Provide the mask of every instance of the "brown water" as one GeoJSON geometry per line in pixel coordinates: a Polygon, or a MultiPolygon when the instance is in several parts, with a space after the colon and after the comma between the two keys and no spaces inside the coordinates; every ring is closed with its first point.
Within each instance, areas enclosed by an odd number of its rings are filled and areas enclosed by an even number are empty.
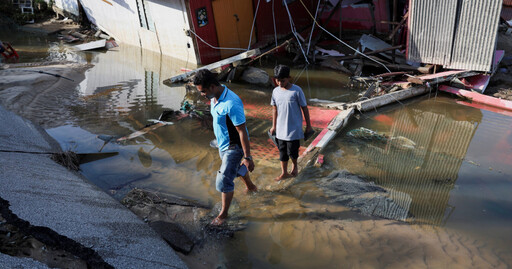
{"type": "MultiPolygon", "coordinates": [[[[512,266],[511,250],[512,199],[509,194],[512,189],[512,118],[458,104],[451,97],[431,95],[362,115],[349,124],[326,149],[324,167],[306,169],[289,189],[277,192],[264,191],[279,172],[277,157],[256,160],[256,169],[251,177],[261,191],[254,195],[243,195],[243,184],[237,181],[233,213],[249,219],[248,229],[235,233],[233,238],[209,250],[194,249],[197,253],[208,252],[215,266],[231,268],[316,268],[447,267],[507,268],[512,266]],[[353,138],[347,132],[364,126],[378,133],[372,136],[353,138]]],[[[123,47],[118,52],[77,54],[80,59],[94,64],[77,90],[82,97],[71,109],[73,116],[61,126],[47,130],[64,148],[80,152],[120,152],[117,156],[81,165],[83,174],[102,189],[119,199],[134,187],[171,193],[213,205],[220,201],[220,195],[215,189],[214,176],[220,164],[217,151],[208,144],[215,136],[199,120],[187,118],[157,129],[124,143],[104,143],[97,135],[124,136],[141,129],[164,110],[178,110],[185,99],[204,107],[196,93],[181,85],[170,87],[163,85],[163,80],[181,72],[179,68],[195,68],[188,64],[130,47],[123,47]]],[[[356,99],[357,92],[348,87],[348,78],[332,71],[297,68],[293,73],[308,98],[348,101],[356,99]]],[[[271,89],[242,84],[227,84],[247,103],[268,110],[271,89]]],[[[271,148],[265,133],[272,123],[268,120],[247,118],[251,141],[259,146],[271,148]]],[[[269,73],[273,63],[267,63],[269,73]]]]}
{"type": "Polygon", "coordinates": [[[23,63],[47,61],[77,61],[81,59],[80,55],[75,54],[68,46],[61,44],[56,35],[51,35],[28,33],[21,31],[0,29],[0,40],[10,43],[20,56],[19,63],[23,63]]]}

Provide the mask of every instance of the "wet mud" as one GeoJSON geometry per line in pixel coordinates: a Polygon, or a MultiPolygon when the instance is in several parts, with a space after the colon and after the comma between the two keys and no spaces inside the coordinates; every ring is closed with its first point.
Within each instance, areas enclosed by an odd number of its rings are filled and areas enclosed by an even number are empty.
{"type": "Polygon", "coordinates": [[[176,251],[189,266],[196,268],[200,267],[209,268],[216,267],[217,261],[214,255],[217,249],[225,245],[235,234],[235,232],[243,230],[247,228],[248,221],[241,213],[239,207],[235,201],[230,211],[230,217],[220,226],[212,226],[210,223],[220,210],[220,203],[213,206],[202,204],[170,194],[152,191],[147,191],[139,189],[133,189],[120,201],[129,209],[146,222],[176,251]]]}

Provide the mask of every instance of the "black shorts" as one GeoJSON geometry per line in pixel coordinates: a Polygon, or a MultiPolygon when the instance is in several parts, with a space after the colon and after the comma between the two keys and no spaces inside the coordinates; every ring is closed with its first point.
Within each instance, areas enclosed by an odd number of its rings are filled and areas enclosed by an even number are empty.
{"type": "Polygon", "coordinates": [[[300,145],[300,140],[287,141],[281,140],[280,140],[276,138],[276,142],[277,141],[280,154],[280,161],[286,162],[287,161],[291,158],[295,160],[298,158],[299,149],[300,145]]]}

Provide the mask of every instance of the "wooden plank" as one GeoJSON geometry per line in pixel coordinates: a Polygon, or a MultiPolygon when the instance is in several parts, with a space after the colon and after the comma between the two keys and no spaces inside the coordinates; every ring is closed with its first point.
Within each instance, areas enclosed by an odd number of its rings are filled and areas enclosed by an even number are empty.
{"type": "Polygon", "coordinates": [[[425,75],[413,77],[410,77],[407,81],[419,84],[422,82],[421,84],[429,83],[432,84],[436,84],[448,81],[450,81],[455,78],[458,78],[474,76],[480,74],[481,72],[474,71],[458,70],[450,70],[452,71],[447,71],[434,74],[425,75]]]}
{"type": "MultiPolygon", "coordinates": [[[[432,67],[416,67],[408,65],[398,64],[385,64],[386,67],[392,70],[405,71],[403,70],[412,71],[417,71],[421,73],[425,73],[426,74],[430,72],[431,68],[432,67]]],[[[382,65],[372,61],[368,60],[358,59],[354,59],[353,62],[358,64],[362,64],[370,66],[378,67],[382,68],[382,65]]]]}
{"type": "Polygon", "coordinates": [[[348,106],[353,107],[362,112],[372,110],[395,102],[423,94],[428,92],[432,89],[424,86],[416,86],[410,88],[376,97],[371,99],[353,103],[348,106]]]}
{"type": "Polygon", "coordinates": [[[73,48],[77,50],[82,51],[96,49],[101,48],[105,48],[106,40],[104,39],[96,41],[74,46],[73,48]]]}
{"type": "Polygon", "coordinates": [[[189,77],[193,75],[202,69],[206,69],[210,70],[221,67],[228,64],[245,59],[256,56],[260,54],[260,50],[258,49],[253,49],[237,55],[231,57],[199,68],[183,74],[172,77],[168,79],[164,80],[164,84],[171,84],[177,82],[183,81],[189,77]]]}
{"type": "Polygon", "coordinates": [[[347,125],[355,110],[352,106],[346,110],[341,111],[329,124],[315,139],[308,147],[304,153],[299,157],[298,164],[299,172],[304,168],[312,161],[317,157],[319,152],[332,140],[341,129],[347,125]]]}

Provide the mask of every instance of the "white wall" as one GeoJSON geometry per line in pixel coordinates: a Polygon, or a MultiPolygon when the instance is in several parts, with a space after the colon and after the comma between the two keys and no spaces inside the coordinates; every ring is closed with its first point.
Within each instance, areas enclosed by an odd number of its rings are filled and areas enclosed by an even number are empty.
{"type": "MultiPolygon", "coordinates": [[[[61,10],[67,11],[68,12],[76,16],[79,16],[78,1],[79,0],[54,0],[54,6],[61,10]]],[[[43,0],[48,4],[49,4],[50,0],[43,0]]]]}
{"type": "Polygon", "coordinates": [[[111,5],[103,1],[96,1],[80,0],[89,20],[105,32],[116,39],[120,43],[124,43],[136,46],[141,46],[146,49],[176,58],[193,64],[197,64],[197,59],[194,49],[194,45],[191,38],[186,35],[183,29],[188,29],[188,20],[185,6],[183,0],[145,0],[148,11],[154,22],[155,30],[154,32],[141,27],[137,8],[137,4],[135,0],[108,0],[111,5]],[[186,46],[190,43],[190,49],[186,46]]]}
{"type": "Polygon", "coordinates": [[[195,54],[193,41],[190,37],[186,35],[185,30],[190,29],[185,5],[183,0],[152,0],[147,2],[151,10],[159,40],[162,53],[169,56],[176,57],[175,55],[180,55],[179,59],[190,62],[197,65],[197,58],[195,54]],[[189,43],[190,48],[186,47],[189,43]]]}

